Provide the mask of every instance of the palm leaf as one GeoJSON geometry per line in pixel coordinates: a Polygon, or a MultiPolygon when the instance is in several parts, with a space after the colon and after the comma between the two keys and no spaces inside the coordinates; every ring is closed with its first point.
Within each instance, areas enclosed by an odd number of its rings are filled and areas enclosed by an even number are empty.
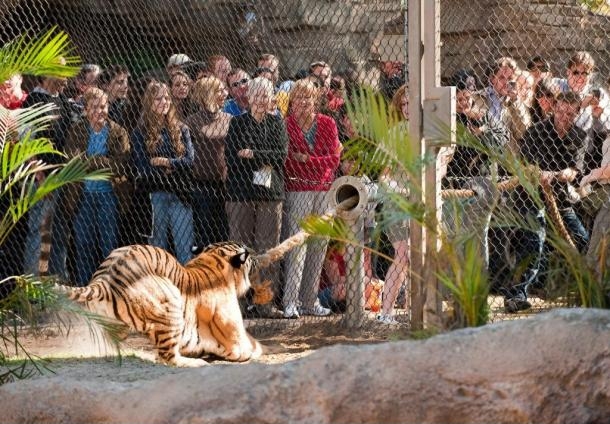
{"type": "Polygon", "coordinates": [[[35,128],[38,131],[45,129],[55,118],[51,112],[55,110],[56,106],[52,104],[43,104],[34,106],[27,108],[14,110],[10,110],[0,107],[0,148],[2,148],[7,141],[16,141],[20,134],[22,135],[35,128]]]}
{"type": "MultiPolygon", "coordinates": [[[[31,133],[27,132],[24,136],[21,141],[14,143],[6,143],[0,154],[0,183],[7,184],[7,181],[16,178],[16,174],[23,174],[23,168],[30,166],[35,161],[37,156],[47,154],[51,154],[64,155],[56,150],[48,139],[44,138],[30,139],[31,133]]],[[[41,166],[51,166],[38,161],[41,166]]],[[[43,169],[37,168],[36,172],[40,171],[43,169]]]]}
{"type": "Polygon", "coordinates": [[[353,101],[347,103],[348,117],[358,135],[359,136],[345,143],[343,155],[347,159],[353,161],[360,173],[374,178],[385,169],[389,168],[393,170],[395,174],[403,174],[407,178],[421,170],[418,151],[409,140],[406,125],[398,119],[397,115],[390,112],[387,104],[384,98],[369,88],[365,88],[353,97],[353,101]]]}
{"type": "Polygon", "coordinates": [[[72,54],[73,48],[69,42],[68,35],[62,31],[58,31],[55,26],[39,37],[33,39],[29,34],[25,34],[0,48],[0,81],[4,81],[16,73],[39,76],[70,77],[76,75],[79,69],[80,58],[72,54]]]}
{"type": "Polygon", "coordinates": [[[352,228],[340,217],[334,217],[330,218],[313,215],[310,215],[301,220],[300,225],[303,230],[315,237],[321,237],[328,238],[341,243],[368,250],[392,262],[392,258],[365,245],[358,239],[352,228]]]}
{"type": "MultiPolygon", "coordinates": [[[[89,329],[91,335],[97,344],[100,334],[96,328],[102,329],[101,336],[117,351],[119,362],[121,358],[120,343],[121,336],[124,332],[124,325],[101,316],[84,310],[55,290],[55,281],[48,279],[40,279],[29,275],[10,279],[15,289],[7,296],[0,301],[0,343],[14,347],[13,355],[21,356],[25,359],[8,362],[3,350],[0,350],[0,384],[16,378],[20,379],[29,377],[35,372],[50,371],[47,362],[30,354],[27,350],[19,341],[18,329],[25,324],[36,332],[41,317],[45,316],[63,333],[69,333],[75,319],[83,319],[89,329]]],[[[7,284],[8,280],[1,280],[0,284],[7,284]]]]}
{"type": "Polygon", "coordinates": [[[111,175],[109,171],[105,170],[89,171],[88,163],[80,158],[74,158],[67,163],[60,165],[49,165],[39,161],[24,163],[13,173],[13,178],[6,179],[8,187],[7,189],[3,180],[0,195],[9,197],[9,208],[0,222],[0,246],[10,231],[32,206],[49,194],[69,184],[85,180],[105,180],[111,175]],[[36,181],[36,173],[52,170],[45,179],[40,182],[36,181]],[[19,196],[12,196],[11,187],[22,187],[19,196]]]}

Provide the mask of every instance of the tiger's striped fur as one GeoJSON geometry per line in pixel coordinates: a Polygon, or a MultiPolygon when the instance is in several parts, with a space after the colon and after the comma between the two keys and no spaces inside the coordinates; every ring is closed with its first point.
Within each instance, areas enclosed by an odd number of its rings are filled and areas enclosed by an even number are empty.
{"type": "Polygon", "coordinates": [[[72,287],[62,286],[72,299],[84,305],[91,311],[120,321],[131,329],[147,335],[154,344],[159,358],[165,363],[180,366],[200,366],[208,364],[200,357],[207,352],[232,361],[243,361],[259,357],[262,353],[262,346],[246,332],[238,300],[250,287],[249,275],[255,265],[256,260],[244,246],[231,242],[223,242],[208,246],[183,267],[170,253],[159,248],[146,245],[125,246],[114,250],[100,266],[87,287],[72,287]]]}

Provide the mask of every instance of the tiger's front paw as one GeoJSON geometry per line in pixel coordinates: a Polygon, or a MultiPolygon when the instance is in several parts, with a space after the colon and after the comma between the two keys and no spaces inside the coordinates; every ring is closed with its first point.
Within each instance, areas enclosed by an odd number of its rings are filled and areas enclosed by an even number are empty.
{"type": "Polygon", "coordinates": [[[251,358],[252,354],[251,349],[243,349],[238,345],[236,345],[231,348],[228,355],[224,357],[228,360],[238,362],[243,362],[247,361],[251,358]]]}
{"type": "Polygon", "coordinates": [[[200,367],[209,365],[205,360],[198,358],[192,358],[181,356],[176,356],[169,364],[179,367],[200,367]]]}

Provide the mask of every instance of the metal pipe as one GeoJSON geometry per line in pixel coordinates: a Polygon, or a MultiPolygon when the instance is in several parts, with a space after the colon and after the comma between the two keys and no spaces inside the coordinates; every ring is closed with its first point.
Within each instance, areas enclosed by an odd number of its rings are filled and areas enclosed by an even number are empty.
{"type": "MultiPolygon", "coordinates": [[[[375,196],[371,194],[371,189],[359,178],[348,176],[337,178],[329,190],[329,201],[331,210],[335,209],[338,217],[342,218],[349,226],[359,242],[364,243],[364,221],[365,213],[375,201],[375,196]]],[[[356,245],[348,246],[346,258],[346,312],[343,319],[346,326],[353,328],[360,327],[367,317],[365,310],[364,288],[364,259],[362,247],[356,245]]]]}
{"type": "MultiPolygon", "coordinates": [[[[425,152],[425,147],[423,143],[423,116],[422,93],[424,84],[422,80],[423,50],[422,17],[422,0],[408,0],[407,18],[408,22],[408,84],[409,106],[409,137],[422,159],[425,152]]],[[[411,271],[411,328],[416,330],[423,329],[423,316],[425,296],[422,278],[424,270],[425,240],[426,236],[425,229],[416,222],[412,222],[410,232],[411,251],[410,255],[411,271]]],[[[415,204],[421,204],[424,200],[418,190],[412,190],[410,200],[415,204]]],[[[425,190],[425,181],[423,175],[417,175],[417,181],[413,182],[425,190]]]]}

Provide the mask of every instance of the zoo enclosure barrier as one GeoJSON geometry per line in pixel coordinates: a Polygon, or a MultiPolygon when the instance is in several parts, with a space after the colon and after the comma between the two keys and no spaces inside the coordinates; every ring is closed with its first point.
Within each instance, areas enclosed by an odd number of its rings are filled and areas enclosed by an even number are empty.
{"type": "MultiPolygon", "coordinates": [[[[339,99],[359,83],[372,86],[388,99],[407,79],[408,2],[395,0],[347,1],[295,0],[275,1],[146,1],[10,0],[0,5],[1,36],[4,43],[27,31],[39,32],[55,24],[68,33],[84,63],[100,65],[97,84],[112,82],[112,65],[124,65],[129,73],[129,91],[124,104],[117,95],[117,116],[130,135],[138,124],[146,85],[153,77],[173,84],[172,95],[179,99],[183,79],[167,80],[167,64],[179,65],[186,74],[187,87],[200,76],[214,74],[224,79],[231,97],[243,94],[243,79],[259,75],[270,78],[276,84],[278,113],[286,123],[288,83],[313,72],[328,96],[322,107],[336,120],[342,143],[350,136],[343,120],[344,109],[339,99]],[[225,57],[233,69],[242,68],[248,75],[228,73],[225,57]],[[273,54],[279,61],[270,60],[264,54],[273,54]]],[[[533,91],[539,72],[550,72],[555,79],[554,89],[584,76],[588,84],[577,94],[584,100],[598,91],[605,119],[606,79],[610,73],[607,57],[608,19],[601,6],[581,1],[498,1],[491,10],[487,1],[440,1],[440,73],[443,85],[457,85],[458,100],[470,94],[471,109],[465,117],[476,133],[486,126],[505,125],[505,139],[499,146],[519,153],[521,136],[534,125],[532,115],[540,113],[533,91]],[[501,57],[511,57],[511,75],[502,75],[507,89],[505,103],[485,104],[488,66],[501,57]],[[591,67],[569,66],[569,60],[580,51],[588,51],[596,63],[591,67]]],[[[117,226],[115,245],[148,242],[153,229],[176,255],[191,244],[200,245],[238,235],[257,250],[264,250],[286,237],[291,225],[311,212],[324,212],[324,199],[274,191],[282,165],[269,174],[257,174],[263,179],[255,196],[242,188],[254,185],[250,171],[236,175],[237,163],[227,163],[233,184],[223,184],[223,170],[207,166],[192,187],[176,176],[173,187],[161,187],[177,196],[160,197],[138,177],[141,171],[131,160],[124,166],[125,193],[111,222],[117,226]],[[153,220],[168,210],[163,222],[153,220]]],[[[87,216],[103,209],[85,195],[70,216],[59,199],[45,211],[54,219],[24,222],[13,235],[15,242],[3,246],[3,272],[50,272],[76,282],[79,272],[100,261],[108,234],[89,228],[87,216]],[[36,236],[49,231],[51,241],[48,261],[24,261],[38,256],[36,236]]],[[[327,313],[316,302],[321,274],[332,274],[333,265],[356,261],[357,249],[348,246],[342,257],[323,243],[310,243],[264,277],[271,280],[276,294],[273,306],[243,304],[247,317],[282,317],[287,305],[300,305],[301,320],[327,313]]],[[[532,243],[531,234],[523,236],[506,223],[520,210],[529,205],[529,198],[514,190],[501,191],[487,224],[491,227],[487,240],[492,288],[490,321],[506,318],[504,301],[525,274],[520,266],[522,243],[532,243]]],[[[565,305],[565,270],[546,246],[544,261],[527,292],[534,309],[550,307],[543,297],[565,305]]],[[[357,260],[363,262],[354,279],[366,274],[370,282],[364,291],[367,317],[374,317],[381,305],[369,297],[382,295],[380,281],[388,281],[389,262],[382,256],[363,254],[357,260]]],[[[593,239],[583,253],[599,242],[603,221],[594,226],[597,212],[607,198],[599,184],[589,196],[570,204],[593,239]]],[[[583,127],[590,137],[577,151],[581,175],[605,163],[604,121],[601,127],[583,127]]],[[[469,166],[478,159],[459,153],[443,183],[446,199],[457,197],[451,190],[470,190],[470,179],[488,171],[469,166]]],[[[362,233],[379,235],[379,239],[366,240],[391,258],[394,250],[385,232],[370,232],[383,213],[374,203],[362,223],[362,233]]],[[[69,81],[63,95],[74,100],[66,103],[66,126],[73,124],[82,111],[78,108],[80,89],[93,83],[84,71],[81,80],[69,81]]],[[[395,300],[397,320],[409,323],[410,279],[404,279],[401,289],[390,293],[395,300]]],[[[317,185],[307,173],[297,173],[283,181],[297,187],[317,185]]],[[[567,155],[544,162],[553,172],[564,168],[567,155]]],[[[192,112],[193,102],[177,100],[185,117],[192,112]]],[[[288,324],[298,321],[261,320],[263,325],[288,324]]],[[[27,78],[22,85],[31,93],[36,82],[27,78]]],[[[500,170],[499,182],[511,180],[510,173],[500,170]]],[[[348,289],[354,285],[349,269],[345,271],[348,289]]],[[[344,307],[341,301],[330,305],[337,313],[344,307]]],[[[360,315],[360,309],[344,311],[348,315],[360,315]]],[[[237,139],[247,138],[237,130],[237,139]]],[[[342,172],[335,162],[336,176],[342,172]]]]}

